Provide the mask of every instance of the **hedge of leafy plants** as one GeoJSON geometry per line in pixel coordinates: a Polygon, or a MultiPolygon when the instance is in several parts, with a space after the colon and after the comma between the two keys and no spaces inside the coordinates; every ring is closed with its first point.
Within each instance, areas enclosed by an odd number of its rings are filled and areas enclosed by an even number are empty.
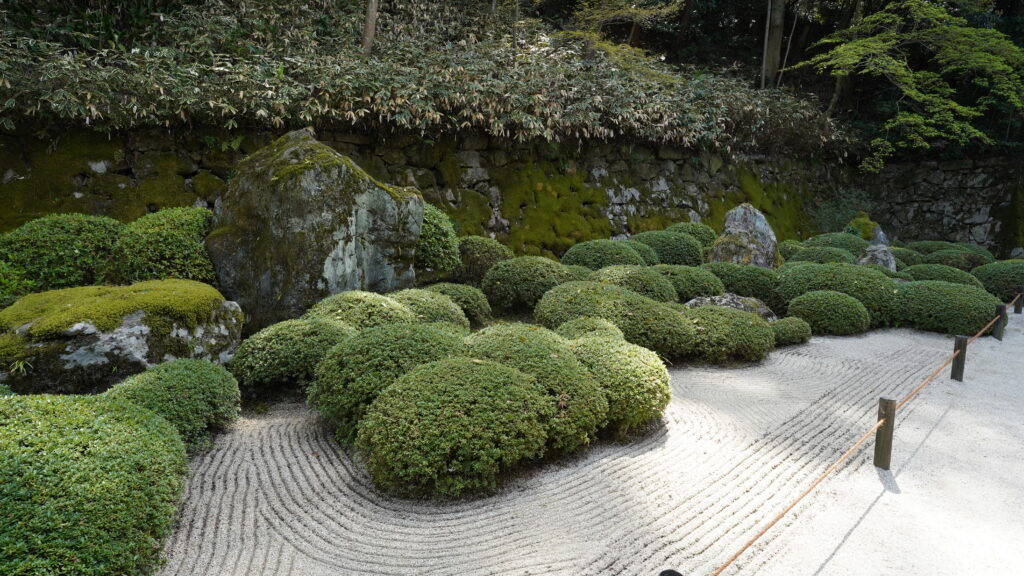
{"type": "Polygon", "coordinates": [[[35,287],[35,282],[27,279],[23,270],[15,265],[5,261],[0,260],[0,309],[4,308],[12,304],[18,299],[28,293],[32,292],[35,287]]]}
{"type": "Polygon", "coordinates": [[[606,239],[597,239],[576,244],[569,248],[562,256],[561,263],[565,265],[579,265],[595,270],[614,265],[627,265],[642,266],[646,265],[644,258],[631,244],[625,242],[606,239]]]}
{"type": "Polygon", "coordinates": [[[69,575],[102,576],[149,573],[159,565],[163,537],[169,532],[187,469],[184,443],[167,419],[129,402],[102,396],[65,396],[33,395],[0,399],[0,517],[0,574],[35,576],[69,575]]]}
{"type": "Polygon", "coordinates": [[[492,310],[485,294],[479,289],[471,285],[452,283],[437,283],[425,287],[424,289],[446,295],[462,310],[472,327],[481,327],[488,324],[492,319],[492,310]]]}
{"type": "Polygon", "coordinates": [[[702,266],[721,280],[727,292],[743,296],[756,298],[769,305],[774,310],[778,303],[776,299],[776,288],[778,281],[778,274],[773,270],[751,265],[743,265],[726,262],[712,262],[702,266]]]}
{"type": "Polygon", "coordinates": [[[896,315],[895,292],[897,284],[884,274],[866,267],[846,264],[814,264],[808,263],[780,271],[777,292],[780,301],[789,302],[800,295],[819,290],[836,291],[850,295],[862,303],[870,314],[871,327],[892,325],[896,315]]]}
{"type": "Polygon", "coordinates": [[[814,236],[803,241],[804,248],[821,247],[839,248],[847,251],[853,255],[858,256],[869,246],[869,242],[858,235],[851,234],[846,232],[840,232],[836,233],[828,233],[814,236]]]}
{"type": "Polygon", "coordinates": [[[694,329],[694,339],[691,350],[691,355],[700,360],[715,363],[734,361],[756,362],[761,360],[773,350],[775,345],[772,328],[763,318],[756,314],[732,308],[708,305],[696,308],[685,313],[685,319],[694,329]]]}
{"type": "Polygon", "coordinates": [[[804,245],[799,241],[791,239],[788,239],[778,243],[778,250],[783,259],[788,260],[796,253],[804,249],[804,245]]]}
{"type": "Polygon", "coordinates": [[[826,263],[842,263],[853,264],[857,261],[853,254],[846,250],[841,248],[822,246],[817,247],[808,247],[801,250],[792,255],[788,260],[790,262],[809,262],[825,264],[826,263]]]}
{"type": "Polygon", "coordinates": [[[630,238],[617,241],[627,245],[634,249],[641,257],[646,265],[654,265],[661,264],[661,261],[656,251],[648,245],[630,238]]]}
{"type": "Polygon", "coordinates": [[[659,259],[662,264],[670,264],[692,266],[698,266],[704,261],[702,244],[691,235],[678,232],[664,230],[644,232],[632,236],[631,239],[649,246],[657,253],[659,259]]]}
{"type": "Polygon", "coordinates": [[[485,275],[483,283],[483,290],[492,306],[504,310],[524,310],[533,308],[543,295],[552,288],[565,282],[571,281],[577,273],[568,267],[552,260],[538,256],[522,256],[496,263],[485,275]]]}
{"type": "Polygon", "coordinates": [[[15,268],[22,281],[30,282],[33,290],[44,291],[77,286],[96,284],[100,278],[100,270],[108,261],[124,225],[111,218],[72,213],[51,215],[33,220],[6,234],[0,235],[0,259],[15,268]]]}
{"type": "Polygon", "coordinates": [[[419,275],[430,274],[439,275],[454,271],[460,264],[459,242],[452,222],[449,216],[438,208],[430,204],[424,204],[424,212],[420,236],[417,241],[414,258],[414,265],[419,275]]]}
{"type": "Polygon", "coordinates": [[[782,318],[770,324],[774,334],[776,347],[782,347],[806,343],[812,335],[812,330],[810,325],[804,320],[798,317],[793,316],[782,318]]]}
{"type": "Polygon", "coordinates": [[[905,263],[908,267],[925,263],[924,262],[924,255],[917,251],[902,247],[892,246],[890,249],[896,259],[905,263]]]}
{"type": "Polygon", "coordinates": [[[914,251],[922,255],[930,254],[937,251],[957,248],[957,244],[952,242],[944,241],[916,241],[907,244],[904,248],[914,251]]]}
{"type": "Polygon", "coordinates": [[[975,268],[994,262],[994,258],[985,254],[974,251],[970,251],[957,247],[958,248],[939,250],[925,255],[924,259],[924,263],[929,264],[937,264],[949,266],[964,271],[969,272],[975,268]]]}
{"type": "Polygon", "coordinates": [[[1015,295],[1017,286],[1024,286],[1024,260],[995,262],[975,268],[971,272],[983,285],[987,291],[996,296],[1005,302],[1012,300],[1015,295]]]}
{"type": "Polygon", "coordinates": [[[419,317],[411,308],[385,295],[362,291],[348,291],[330,296],[313,305],[304,315],[304,319],[316,319],[340,322],[357,329],[390,324],[409,324],[419,322],[419,317]]]}
{"type": "Polygon", "coordinates": [[[596,317],[581,317],[569,321],[559,326],[555,332],[564,338],[569,339],[574,339],[588,337],[615,338],[624,339],[624,334],[616,325],[605,319],[596,317]]]}
{"type": "Polygon", "coordinates": [[[240,394],[238,382],[224,367],[205,360],[179,359],[154,366],[142,373],[131,376],[104,393],[109,397],[124,400],[149,410],[161,416],[174,426],[189,452],[195,452],[208,446],[214,433],[225,430],[238,418],[240,403],[240,394]]]}
{"type": "Polygon", "coordinates": [[[710,248],[718,236],[717,232],[711,227],[702,223],[694,222],[679,222],[668,227],[664,230],[671,232],[678,232],[690,235],[699,241],[704,248],[710,248]]]}
{"type": "Polygon", "coordinates": [[[589,279],[595,282],[616,285],[630,290],[659,302],[669,302],[678,301],[678,295],[671,281],[651,267],[643,266],[616,265],[603,268],[593,273],[589,279]]]}
{"type": "Polygon", "coordinates": [[[913,280],[921,281],[928,280],[935,280],[954,283],[961,284],[983,288],[983,284],[973,275],[962,270],[948,266],[939,264],[920,264],[906,268],[903,272],[913,280]]]}
{"type": "Polygon", "coordinates": [[[867,331],[871,324],[871,319],[867,308],[859,301],[853,297],[843,293],[829,290],[813,290],[794,298],[789,304],[789,315],[804,320],[815,334],[847,335],[861,333],[867,331]]]}
{"type": "Polygon", "coordinates": [[[482,285],[485,276],[492,266],[501,261],[513,258],[513,254],[510,248],[491,238],[476,236],[466,236],[458,239],[459,264],[455,272],[455,276],[460,282],[478,287],[482,285]]]}
{"type": "Polygon", "coordinates": [[[672,284],[676,292],[679,302],[685,303],[695,298],[722,295],[726,290],[722,281],[710,271],[699,267],[693,267],[674,265],[657,265],[652,268],[667,278],[672,284]]]}
{"type": "Polygon", "coordinates": [[[981,288],[946,282],[929,280],[904,283],[899,286],[896,295],[900,324],[922,330],[954,335],[973,335],[986,325],[995,315],[996,307],[1001,304],[1001,300],[981,288]]]}
{"type": "Polygon", "coordinates": [[[206,208],[186,207],[164,209],[141,217],[121,229],[111,252],[111,256],[103,272],[103,282],[128,283],[137,281],[176,278],[200,281],[206,283],[215,283],[215,276],[213,266],[205,247],[205,239],[214,214],[206,208]]]}
{"type": "Polygon", "coordinates": [[[423,289],[407,289],[391,293],[387,296],[400,303],[404,304],[416,314],[420,322],[431,323],[449,323],[469,330],[470,322],[460,306],[455,303],[453,299],[442,293],[423,289]]]}

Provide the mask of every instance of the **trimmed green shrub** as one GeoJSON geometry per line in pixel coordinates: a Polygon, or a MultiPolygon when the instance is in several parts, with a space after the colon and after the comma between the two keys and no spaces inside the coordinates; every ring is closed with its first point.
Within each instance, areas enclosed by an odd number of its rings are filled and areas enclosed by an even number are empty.
{"type": "Polygon", "coordinates": [[[627,341],[655,351],[663,357],[672,359],[685,357],[692,352],[695,337],[693,325],[686,322],[682,312],[618,286],[589,282],[570,282],[556,287],[547,292],[538,303],[534,313],[534,320],[544,326],[553,329],[571,320],[584,317],[599,317],[615,324],[623,333],[627,341]]]}
{"type": "Polygon", "coordinates": [[[718,234],[712,227],[698,222],[679,222],[668,227],[665,231],[676,232],[687,234],[698,240],[704,248],[710,248],[717,238],[718,234]]]}
{"type": "Polygon", "coordinates": [[[727,307],[709,305],[695,308],[684,313],[685,319],[694,328],[695,338],[692,353],[697,359],[713,363],[721,363],[731,361],[759,361],[774,349],[774,336],[770,325],[757,314],[727,307]]]}
{"type": "Polygon", "coordinates": [[[492,267],[484,277],[483,290],[493,307],[506,310],[515,310],[532,309],[545,292],[558,285],[571,280],[576,273],[559,263],[541,256],[523,256],[499,262],[492,267]]]}
{"type": "Polygon", "coordinates": [[[695,298],[721,295],[725,293],[725,287],[721,280],[711,272],[703,268],[674,265],[658,265],[651,268],[666,277],[672,284],[676,292],[679,302],[685,303],[695,298]]]}
{"type": "Polygon", "coordinates": [[[677,232],[663,231],[650,231],[633,235],[631,239],[648,245],[656,252],[661,263],[691,266],[697,266],[703,263],[703,246],[697,239],[690,235],[677,232]]]}
{"type": "Polygon", "coordinates": [[[899,285],[896,298],[900,315],[900,324],[918,329],[954,335],[973,335],[986,325],[995,315],[995,308],[1002,303],[999,299],[980,288],[939,281],[916,281],[899,285]]]}
{"type": "Polygon", "coordinates": [[[841,248],[823,247],[809,247],[799,251],[791,256],[787,261],[792,262],[835,263],[841,263],[854,264],[856,260],[853,254],[846,250],[841,248]]]}
{"type": "Polygon", "coordinates": [[[952,267],[967,272],[969,272],[975,268],[991,263],[995,260],[983,254],[968,251],[958,248],[953,249],[939,250],[925,255],[924,260],[925,264],[938,264],[952,267]]]}
{"type": "Polygon", "coordinates": [[[978,245],[960,242],[955,244],[958,249],[976,254],[983,257],[989,263],[994,262],[995,258],[994,254],[986,248],[978,245]]]}
{"type": "Polygon", "coordinates": [[[869,246],[869,242],[858,235],[842,232],[836,233],[828,233],[814,236],[803,241],[804,248],[821,247],[839,248],[849,252],[855,256],[859,255],[869,246]]]}
{"type": "Polygon", "coordinates": [[[862,303],[870,314],[871,326],[891,326],[896,315],[894,294],[897,284],[884,274],[869,267],[845,264],[813,264],[809,263],[780,271],[777,291],[780,302],[788,302],[801,295],[812,291],[825,290],[837,291],[850,295],[862,303]]]}
{"type": "Polygon", "coordinates": [[[416,245],[414,259],[414,266],[418,272],[431,272],[437,274],[442,274],[454,271],[460,264],[459,240],[450,217],[440,209],[430,204],[425,203],[421,232],[416,245]]]}
{"type": "Polygon", "coordinates": [[[9,386],[0,383],[0,397],[12,396],[17,395],[10,388],[9,386]]]}
{"type": "Polygon", "coordinates": [[[336,427],[336,438],[345,445],[355,439],[358,424],[368,407],[379,394],[404,374],[419,365],[465,354],[466,348],[460,335],[430,325],[396,324],[368,328],[351,337],[329,350],[315,369],[316,377],[309,389],[308,401],[336,427]]]}
{"type": "Polygon", "coordinates": [[[187,468],[185,448],[174,427],[163,418],[134,404],[101,396],[62,396],[30,395],[0,399],[0,500],[3,520],[0,526],[0,574],[36,576],[66,575],[99,576],[149,573],[159,566],[162,541],[171,527],[187,468]]]}
{"type": "Polygon", "coordinates": [[[176,278],[194,280],[209,283],[215,282],[214,269],[205,246],[205,240],[213,215],[207,208],[186,207],[164,209],[141,217],[123,228],[113,248],[109,264],[103,271],[104,282],[127,283],[142,280],[176,278]]]}
{"type": "Polygon", "coordinates": [[[581,317],[569,321],[561,325],[556,329],[556,333],[567,339],[575,339],[587,337],[616,338],[624,339],[624,335],[620,329],[612,323],[602,318],[592,317],[581,317]]]}
{"type": "Polygon", "coordinates": [[[55,214],[33,220],[6,234],[0,236],[0,258],[20,270],[23,279],[33,283],[35,290],[43,291],[98,283],[101,269],[109,260],[115,244],[124,225],[114,219],[80,214],[55,214]]]}
{"type": "Polygon", "coordinates": [[[656,265],[661,263],[660,259],[654,249],[643,243],[629,238],[617,241],[627,245],[634,249],[642,258],[646,265],[656,265]]]}
{"type": "Polygon", "coordinates": [[[956,249],[957,247],[956,243],[945,241],[915,241],[906,245],[905,248],[912,250],[922,255],[926,255],[937,251],[949,249],[956,249]]]}
{"type": "Polygon", "coordinates": [[[330,296],[313,305],[304,315],[302,319],[312,319],[329,320],[349,325],[358,330],[369,327],[393,324],[411,324],[419,321],[417,314],[409,307],[387,296],[365,291],[349,291],[330,296]]]}
{"type": "Polygon", "coordinates": [[[593,273],[590,279],[596,282],[620,286],[657,301],[662,302],[678,301],[678,296],[670,280],[651,267],[641,266],[608,266],[593,273]]]}
{"type": "Polygon", "coordinates": [[[605,239],[598,239],[575,244],[566,251],[560,260],[563,265],[577,265],[596,270],[613,265],[630,265],[641,266],[645,265],[644,258],[631,245],[624,242],[605,239]]]}
{"type": "Polygon", "coordinates": [[[1016,287],[1024,284],[1024,260],[996,262],[975,268],[971,272],[983,285],[985,289],[1005,302],[1012,300],[1016,292],[1016,287]]]}
{"type": "Polygon", "coordinates": [[[593,270],[582,266],[572,265],[563,266],[567,273],[568,277],[568,281],[586,281],[590,280],[594,272],[593,270]]]}
{"type": "Polygon", "coordinates": [[[778,244],[778,249],[781,256],[787,261],[796,253],[804,249],[804,245],[800,241],[789,239],[783,241],[778,244]]]}
{"type": "Polygon", "coordinates": [[[774,310],[779,303],[776,298],[776,287],[779,279],[776,271],[752,265],[743,265],[726,262],[713,262],[703,265],[703,268],[711,272],[721,280],[727,292],[743,296],[756,298],[767,304],[774,310]]]}
{"type": "Polygon", "coordinates": [[[329,350],[355,334],[355,329],[343,323],[325,319],[293,319],[272,325],[250,336],[241,343],[228,367],[231,372],[238,380],[240,389],[247,399],[288,391],[303,390],[313,381],[315,368],[329,350]]]}
{"type": "Polygon", "coordinates": [[[857,264],[860,266],[880,272],[890,278],[897,278],[902,280],[911,281],[915,279],[901,271],[894,272],[886,267],[878,264],[857,264]]]}
{"type": "Polygon", "coordinates": [[[607,400],[589,372],[582,366],[569,348],[565,339],[550,330],[530,324],[512,323],[491,326],[473,334],[466,339],[469,356],[496,361],[532,376],[547,393],[553,408],[553,415],[547,423],[548,449],[560,453],[572,452],[589,444],[606,421],[608,407],[607,400]]]}
{"type": "Polygon", "coordinates": [[[178,359],[155,366],[142,373],[131,376],[110,389],[106,394],[113,398],[126,400],[160,415],[173,425],[180,435],[188,451],[193,452],[208,447],[213,433],[225,430],[238,418],[240,399],[239,385],[233,376],[224,367],[205,360],[178,359]]]}
{"type": "Polygon", "coordinates": [[[827,290],[814,290],[795,297],[789,304],[789,315],[806,321],[814,334],[850,335],[864,332],[871,326],[871,318],[867,308],[857,299],[844,293],[827,290]]]}
{"type": "Polygon", "coordinates": [[[865,212],[861,212],[846,225],[845,230],[854,233],[864,240],[871,241],[874,237],[874,232],[879,226],[877,223],[871,220],[869,214],[865,212]]]}
{"type": "Polygon", "coordinates": [[[459,306],[453,299],[442,293],[421,289],[408,289],[388,294],[392,299],[409,307],[417,316],[421,322],[428,323],[440,322],[453,324],[467,329],[471,326],[468,318],[459,306]]]}
{"type": "Polygon", "coordinates": [[[480,236],[466,236],[458,239],[458,246],[460,263],[454,275],[460,282],[480,287],[486,274],[495,263],[513,258],[513,253],[511,249],[494,239],[480,236]]]}
{"type": "Polygon", "coordinates": [[[806,343],[810,338],[812,334],[811,326],[804,320],[795,316],[782,318],[770,324],[775,338],[775,346],[781,347],[806,343]]]}
{"type": "Polygon", "coordinates": [[[914,250],[898,247],[889,247],[894,256],[898,260],[903,262],[908,266],[912,266],[924,263],[924,255],[914,250]]]}
{"type": "Polygon", "coordinates": [[[35,287],[35,282],[26,279],[24,270],[8,262],[0,260],[0,309],[4,308],[14,303],[17,299],[26,294],[31,292],[35,287]]]}
{"type": "Polygon", "coordinates": [[[424,288],[447,296],[460,307],[472,326],[479,327],[488,324],[492,319],[492,311],[486,296],[480,289],[466,284],[444,283],[437,283],[424,288]]]}
{"type": "Polygon", "coordinates": [[[380,394],[359,424],[357,445],[376,484],[383,489],[405,496],[455,497],[466,493],[495,490],[501,477],[521,462],[541,457],[547,440],[545,426],[552,416],[551,400],[532,377],[517,370],[492,361],[456,358],[419,366],[406,374],[380,394]]]}
{"type": "Polygon", "coordinates": [[[568,343],[576,357],[593,376],[607,398],[608,408],[608,422],[606,428],[617,436],[625,435],[660,417],[671,398],[670,378],[667,369],[657,354],[647,349],[617,338],[595,336],[582,337],[568,343]]]}
{"type": "Polygon", "coordinates": [[[930,280],[935,280],[973,286],[980,288],[984,288],[983,284],[974,276],[969,273],[959,269],[939,264],[921,264],[906,268],[903,272],[913,280],[919,281],[930,280]]]}

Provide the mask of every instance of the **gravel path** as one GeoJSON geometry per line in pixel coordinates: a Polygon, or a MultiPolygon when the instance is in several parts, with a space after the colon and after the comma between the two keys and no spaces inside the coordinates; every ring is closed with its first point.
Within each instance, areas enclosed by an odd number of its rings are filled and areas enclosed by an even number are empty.
{"type": "MultiPolygon", "coordinates": [[[[165,576],[401,574],[502,575],[539,574],[653,574],[670,567],[684,574],[707,574],[797,495],[874,421],[878,396],[900,398],[922,380],[952,348],[952,339],[901,329],[848,338],[815,338],[810,344],[777,352],[761,365],[731,369],[691,367],[672,370],[673,399],[662,426],[629,444],[600,443],[573,460],[550,464],[515,480],[494,497],[443,504],[393,499],[377,493],[360,465],[337,447],[315,414],[300,404],[278,404],[262,416],[247,416],[210,451],[194,460],[176,530],[168,542],[165,576]]],[[[892,474],[878,474],[870,462],[870,444],[736,563],[729,573],[830,574],[1024,573],[1022,521],[1010,517],[1024,509],[1024,457],[1024,321],[1015,316],[1003,344],[986,337],[971,348],[965,386],[942,377],[899,414],[892,474]],[[972,537],[988,545],[965,550],[931,549],[959,529],[982,530],[989,518],[971,516],[979,501],[999,530],[972,537]],[[981,571],[941,568],[943,555],[956,556],[955,569],[985,554],[981,571]],[[935,531],[931,538],[900,537],[923,529],[935,531]],[[964,433],[972,425],[984,426],[980,437],[964,433]],[[968,482],[972,496],[957,504],[968,482]],[[986,452],[973,444],[1000,446],[986,452]],[[972,459],[970,464],[949,462],[962,457],[972,459]],[[999,353],[1003,368],[991,367],[999,353]],[[952,524],[935,529],[936,520],[952,524]]]]}

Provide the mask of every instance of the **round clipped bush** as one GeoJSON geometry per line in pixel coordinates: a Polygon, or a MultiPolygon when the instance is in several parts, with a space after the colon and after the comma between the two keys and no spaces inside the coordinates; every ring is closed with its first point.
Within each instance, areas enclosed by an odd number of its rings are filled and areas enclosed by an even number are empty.
{"type": "Polygon", "coordinates": [[[925,255],[924,260],[925,264],[939,264],[952,267],[967,272],[969,272],[975,268],[992,263],[994,259],[984,254],[964,250],[960,248],[940,250],[925,255]]]}
{"type": "Polygon", "coordinates": [[[424,212],[421,232],[415,248],[414,263],[416,270],[422,272],[445,273],[454,271],[460,264],[459,242],[452,222],[448,215],[438,208],[430,204],[424,204],[424,212]]]}
{"type": "Polygon", "coordinates": [[[702,243],[691,235],[677,232],[663,231],[650,231],[633,235],[631,239],[648,245],[656,252],[661,263],[691,266],[698,266],[704,262],[702,243]]]}
{"type": "Polygon", "coordinates": [[[670,380],[666,367],[657,354],[645,348],[618,339],[592,335],[573,340],[568,345],[585,368],[589,370],[603,391],[608,403],[608,420],[606,429],[618,436],[625,435],[660,417],[671,398],[670,380]]]}
{"type": "Polygon", "coordinates": [[[573,354],[565,339],[550,330],[529,324],[511,323],[492,326],[475,333],[466,339],[468,353],[471,357],[496,361],[532,376],[547,393],[553,409],[553,415],[547,424],[547,442],[550,450],[561,453],[571,452],[589,444],[606,421],[608,406],[606,398],[592,376],[573,354]]]}
{"type": "Polygon", "coordinates": [[[679,302],[687,302],[695,298],[721,295],[725,293],[725,287],[721,280],[711,272],[703,268],[674,265],[658,265],[651,268],[671,281],[679,302]]]}
{"type": "Polygon", "coordinates": [[[628,243],[606,239],[598,239],[575,244],[564,253],[561,260],[562,264],[583,266],[592,270],[596,270],[613,265],[631,265],[642,266],[646,264],[644,258],[628,243]]]}
{"type": "Polygon", "coordinates": [[[142,373],[131,376],[106,392],[109,397],[126,400],[147,409],[163,417],[175,427],[190,453],[209,446],[212,434],[227,429],[238,417],[240,401],[239,385],[233,376],[224,367],[205,360],[178,359],[155,366],[142,373]]]}
{"type": "Polygon", "coordinates": [[[312,319],[329,320],[346,324],[358,330],[369,327],[392,324],[407,324],[419,322],[419,317],[411,308],[387,296],[365,291],[349,291],[330,296],[313,305],[304,315],[303,319],[312,319]]]}
{"type": "Polygon", "coordinates": [[[483,290],[492,306],[500,309],[511,310],[531,309],[546,292],[555,286],[571,280],[575,273],[558,262],[539,256],[523,256],[496,263],[485,275],[483,283],[483,290]]]}
{"type": "Polygon", "coordinates": [[[545,428],[552,415],[552,402],[531,376],[493,361],[455,358],[419,366],[403,376],[383,392],[372,405],[359,425],[357,445],[376,484],[386,490],[404,496],[456,497],[466,493],[496,490],[501,477],[520,463],[542,456],[547,438],[545,428]]]}
{"type": "Polygon", "coordinates": [[[415,324],[398,324],[367,328],[329,350],[315,369],[316,377],[309,389],[309,402],[335,426],[337,440],[343,444],[349,443],[356,437],[356,428],[367,408],[379,394],[400,377],[416,366],[447,358],[464,355],[466,348],[460,335],[431,325],[415,324]]]}
{"type": "Polygon", "coordinates": [[[905,263],[908,267],[924,263],[924,255],[914,250],[906,248],[892,246],[890,249],[896,259],[905,263]]]}
{"type": "Polygon", "coordinates": [[[661,263],[657,253],[648,245],[633,239],[626,239],[617,241],[626,244],[635,250],[641,257],[646,265],[656,265],[661,263]]]}
{"type": "Polygon", "coordinates": [[[973,335],[986,325],[995,315],[995,308],[1002,303],[999,299],[980,288],[939,281],[918,281],[900,284],[896,297],[900,313],[899,324],[922,330],[954,335],[973,335]]]}
{"type": "Polygon", "coordinates": [[[804,249],[804,245],[796,240],[788,239],[778,243],[778,249],[780,254],[785,260],[789,260],[794,254],[804,249]]]}
{"type": "Polygon", "coordinates": [[[475,286],[480,286],[488,270],[495,264],[501,261],[511,259],[513,255],[512,250],[494,239],[480,236],[467,236],[458,239],[458,247],[460,263],[456,269],[455,276],[460,282],[475,286]]]}
{"type": "Polygon", "coordinates": [[[929,241],[918,241],[912,242],[906,245],[905,248],[916,252],[922,255],[926,255],[937,251],[958,248],[956,243],[945,241],[929,241]]]}
{"type": "Polygon", "coordinates": [[[985,247],[969,243],[960,242],[955,244],[958,249],[979,255],[985,258],[990,263],[995,261],[995,257],[993,253],[985,247]]]}
{"type": "Polygon", "coordinates": [[[780,319],[770,324],[775,338],[775,346],[780,347],[806,343],[810,338],[812,334],[812,330],[809,324],[804,320],[798,317],[793,316],[780,319]]]}
{"type": "Polygon", "coordinates": [[[853,264],[856,260],[853,254],[846,250],[841,248],[825,247],[809,247],[801,250],[792,255],[788,260],[790,262],[809,262],[825,264],[826,263],[844,263],[853,264]]]}
{"type": "Polygon", "coordinates": [[[109,264],[103,271],[104,282],[127,283],[142,280],[176,278],[193,280],[209,283],[215,282],[214,269],[205,246],[205,239],[214,214],[209,209],[194,207],[164,209],[141,217],[123,228],[114,246],[109,264]]]}
{"type": "Polygon", "coordinates": [[[590,279],[596,282],[620,286],[657,301],[662,302],[678,301],[678,296],[672,282],[662,274],[650,267],[644,266],[608,266],[593,273],[590,279]]]}
{"type": "Polygon", "coordinates": [[[1024,259],[1015,261],[1005,261],[997,262],[978,267],[971,271],[972,275],[976,277],[983,285],[986,290],[1005,302],[1012,300],[1016,292],[1016,287],[1024,285],[1024,259]]]}
{"type": "Polygon", "coordinates": [[[428,323],[440,322],[453,324],[468,329],[470,326],[470,322],[460,306],[451,298],[443,293],[422,289],[408,289],[388,294],[392,299],[409,307],[417,316],[421,322],[428,323]]]}
{"type": "Polygon", "coordinates": [[[0,258],[19,270],[24,280],[31,282],[35,290],[43,291],[69,287],[96,284],[100,277],[100,270],[106,265],[123,226],[120,222],[106,217],[89,216],[82,214],[56,214],[33,220],[6,234],[0,235],[0,258]]]}
{"type": "Polygon", "coordinates": [[[615,338],[624,339],[624,335],[620,329],[612,323],[602,318],[592,317],[580,317],[560,325],[555,332],[564,338],[573,339],[588,337],[615,338]]]}
{"type": "Polygon", "coordinates": [[[778,277],[776,271],[752,265],[744,265],[727,262],[712,262],[702,266],[721,280],[727,292],[743,296],[756,298],[767,304],[774,310],[779,303],[776,298],[776,286],[778,282],[778,277]]]}
{"type": "Polygon", "coordinates": [[[829,233],[818,235],[807,239],[803,242],[804,248],[820,247],[839,248],[847,251],[855,256],[859,255],[868,247],[869,243],[858,235],[842,232],[837,233],[829,233]]]}
{"type": "Polygon", "coordinates": [[[759,361],[769,354],[774,347],[774,336],[770,325],[759,315],[733,308],[710,305],[696,308],[684,313],[686,321],[694,327],[695,337],[692,353],[697,359],[713,363],[721,363],[731,361],[759,361]]]}
{"type": "Polygon", "coordinates": [[[935,280],[973,286],[980,288],[984,287],[982,283],[974,276],[969,273],[959,269],[939,264],[921,264],[906,268],[903,272],[913,280],[921,281],[928,280],[935,280]]]}
{"type": "Polygon", "coordinates": [[[868,310],[860,301],[844,293],[827,290],[814,290],[794,298],[789,304],[789,315],[806,321],[814,334],[850,335],[864,332],[871,326],[871,319],[868,310]]]}
{"type": "Polygon", "coordinates": [[[582,266],[572,265],[563,265],[567,275],[567,281],[585,281],[590,280],[595,271],[582,266]]]}
{"type": "Polygon", "coordinates": [[[679,222],[668,227],[665,231],[683,233],[691,236],[698,240],[704,248],[710,248],[717,238],[718,234],[713,228],[702,223],[694,222],[679,222]]]}
{"type": "Polygon", "coordinates": [[[444,283],[439,283],[425,287],[425,289],[448,296],[454,303],[460,307],[472,326],[478,327],[488,324],[492,319],[492,311],[486,296],[480,289],[466,284],[444,283]]]}
{"type": "Polygon", "coordinates": [[[816,264],[808,263],[780,271],[777,291],[780,302],[788,302],[801,295],[812,291],[827,290],[842,292],[853,297],[862,303],[869,312],[872,326],[892,326],[896,313],[894,296],[897,284],[884,274],[865,266],[842,264],[816,264]]]}
{"type": "Polygon", "coordinates": [[[893,271],[886,267],[878,264],[859,264],[859,266],[878,271],[890,278],[895,278],[908,281],[914,280],[914,278],[902,271],[893,271]]]}
{"type": "Polygon", "coordinates": [[[355,329],[341,322],[319,319],[293,319],[272,325],[250,336],[241,343],[228,367],[238,381],[240,389],[247,399],[289,391],[305,389],[314,378],[314,369],[330,349],[356,333],[355,329]]]}
{"type": "Polygon", "coordinates": [[[102,396],[63,396],[31,395],[0,399],[0,530],[0,570],[1,574],[103,576],[152,573],[159,565],[163,538],[169,533],[187,470],[185,447],[171,423],[152,412],[125,401],[102,396]]]}
{"type": "Polygon", "coordinates": [[[547,292],[537,305],[533,318],[543,326],[553,329],[571,320],[584,317],[598,317],[609,321],[620,329],[628,341],[652,350],[669,359],[682,358],[691,353],[695,337],[693,326],[686,322],[682,312],[671,307],[617,286],[592,282],[573,282],[560,285],[547,292]]]}

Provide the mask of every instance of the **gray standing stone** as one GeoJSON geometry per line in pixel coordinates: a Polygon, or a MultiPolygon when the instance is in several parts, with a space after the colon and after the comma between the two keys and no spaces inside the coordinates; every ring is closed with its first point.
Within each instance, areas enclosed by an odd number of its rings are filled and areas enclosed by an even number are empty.
{"type": "Polygon", "coordinates": [[[882,266],[894,272],[897,270],[896,260],[890,248],[886,245],[878,245],[874,244],[868,246],[863,254],[858,261],[858,265],[868,265],[873,264],[882,266]]]}
{"type": "Polygon", "coordinates": [[[738,264],[750,264],[772,269],[778,260],[777,242],[775,234],[764,215],[750,204],[745,203],[727,212],[722,234],[711,248],[708,258],[714,262],[730,262],[738,264]]]}

